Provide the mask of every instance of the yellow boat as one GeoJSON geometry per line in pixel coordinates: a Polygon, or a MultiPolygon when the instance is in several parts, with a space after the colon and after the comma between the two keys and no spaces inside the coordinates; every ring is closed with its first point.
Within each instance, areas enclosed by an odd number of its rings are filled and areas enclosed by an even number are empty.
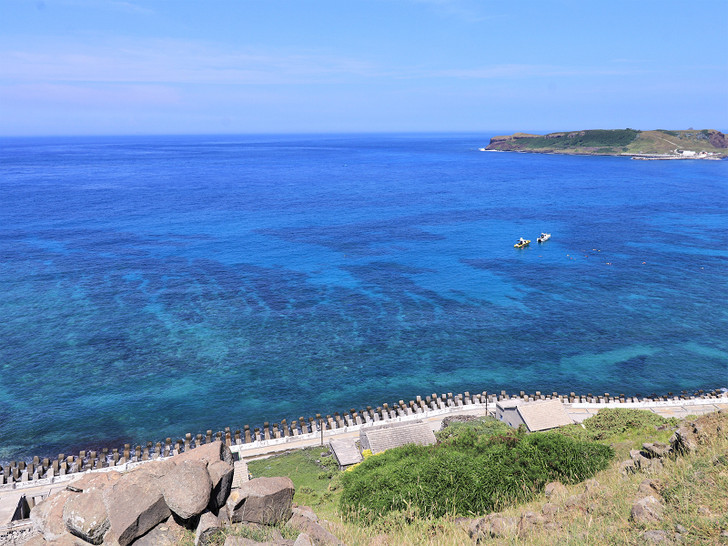
{"type": "Polygon", "coordinates": [[[524,248],[529,245],[531,241],[525,239],[521,237],[514,245],[514,248],[524,248]]]}

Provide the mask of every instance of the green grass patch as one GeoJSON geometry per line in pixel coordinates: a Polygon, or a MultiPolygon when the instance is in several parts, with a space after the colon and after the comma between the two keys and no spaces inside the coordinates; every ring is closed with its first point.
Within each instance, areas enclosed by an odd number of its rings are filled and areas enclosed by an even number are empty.
{"type": "Polygon", "coordinates": [[[640,131],[629,129],[622,130],[589,130],[570,133],[563,133],[560,137],[544,136],[519,139],[518,143],[529,149],[550,149],[559,150],[577,148],[610,148],[627,146],[635,140],[640,131]]]}
{"type": "Polygon", "coordinates": [[[580,425],[571,425],[559,428],[557,432],[584,441],[626,442],[631,440],[640,441],[645,435],[655,439],[662,442],[664,437],[668,438],[679,421],[675,418],[666,418],[647,410],[643,410],[623,408],[606,408],[601,410],[594,416],[587,419],[580,425]]]}
{"type": "Polygon", "coordinates": [[[340,502],[343,514],[369,523],[387,512],[405,513],[408,518],[482,514],[531,499],[549,482],[556,480],[566,483],[575,483],[590,477],[607,466],[613,455],[611,447],[595,443],[584,442],[554,433],[480,435],[472,429],[467,429],[435,446],[409,446],[393,449],[366,460],[356,468],[342,476],[343,490],[340,502]]]}
{"type": "Polygon", "coordinates": [[[467,434],[474,433],[479,436],[485,437],[506,434],[512,431],[511,427],[505,423],[492,417],[482,417],[465,421],[460,421],[454,420],[449,422],[446,427],[439,431],[434,432],[438,442],[453,441],[463,434],[467,434]]]}
{"type": "Polygon", "coordinates": [[[300,504],[314,506],[331,501],[332,495],[329,486],[332,479],[339,474],[338,465],[327,447],[310,447],[263,459],[248,462],[248,468],[253,477],[265,477],[288,476],[293,482],[296,489],[294,497],[294,501],[300,504]]]}

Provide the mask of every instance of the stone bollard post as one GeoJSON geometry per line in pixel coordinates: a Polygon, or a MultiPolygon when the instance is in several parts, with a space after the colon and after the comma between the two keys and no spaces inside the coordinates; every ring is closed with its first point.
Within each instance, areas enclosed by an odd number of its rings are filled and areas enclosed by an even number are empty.
{"type": "Polygon", "coordinates": [[[163,456],[166,457],[171,456],[171,450],[172,452],[171,443],[171,438],[169,437],[165,439],[165,442],[163,456]]]}
{"type": "Polygon", "coordinates": [[[150,457],[150,449],[149,445],[152,443],[150,441],[144,448],[142,452],[141,459],[143,461],[148,461],[150,457]]]}
{"type": "Polygon", "coordinates": [[[250,430],[250,426],[246,424],[243,429],[244,439],[245,443],[248,444],[252,442],[252,439],[250,430]]]}
{"type": "Polygon", "coordinates": [[[187,433],[185,434],[184,443],[184,451],[186,452],[191,449],[192,435],[191,433],[187,433]]]}
{"type": "Polygon", "coordinates": [[[213,435],[212,430],[208,430],[207,429],[206,434],[205,442],[209,444],[210,443],[212,443],[212,437],[213,435]]]}
{"type": "Polygon", "coordinates": [[[224,433],[225,443],[226,446],[230,447],[232,444],[231,430],[230,427],[225,427],[224,433]]]}
{"type": "Polygon", "coordinates": [[[236,428],[234,437],[235,445],[241,445],[242,442],[241,437],[241,430],[236,428]]]}
{"type": "Polygon", "coordinates": [[[273,438],[278,439],[280,438],[280,431],[277,423],[274,423],[272,428],[273,428],[272,434],[273,438]]]}
{"type": "Polygon", "coordinates": [[[163,453],[163,451],[161,442],[156,442],[154,450],[154,458],[158,458],[162,457],[163,453]]]}
{"type": "Polygon", "coordinates": [[[281,437],[286,438],[284,437],[290,436],[290,433],[288,429],[288,424],[286,419],[285,418],[281,420],[281,437]]]}

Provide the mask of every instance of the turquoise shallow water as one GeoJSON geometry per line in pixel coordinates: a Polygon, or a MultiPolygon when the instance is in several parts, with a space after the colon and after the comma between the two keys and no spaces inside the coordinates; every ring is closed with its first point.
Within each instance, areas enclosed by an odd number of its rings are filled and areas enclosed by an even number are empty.
{"type": "Polygon", "coordinates": [[[626,158],[550,156],[478,152],[490,135],[362,135],[0,139],[0,460],[126,441],[135,442],[343,410],[437,392],[538,390],[641,394],[728,386],[726,263],[728,256],[728,161],[636,162],[626,158]],[[512,244],[519,235],[534,240],[529,249],[515,250],[512,244]],[[543,246],[534,242],[541,230],[554,233],[543,246]]]}

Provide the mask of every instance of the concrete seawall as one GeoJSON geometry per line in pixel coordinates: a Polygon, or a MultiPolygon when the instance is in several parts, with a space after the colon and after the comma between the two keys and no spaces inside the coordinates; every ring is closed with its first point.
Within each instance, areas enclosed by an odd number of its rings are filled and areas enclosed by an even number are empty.
{"type": "Polygon", "coordinates": [[[707,392],[641,398],[609,395],[577,395],[573,392],[566,395],[555,393],[545,394],[538,391],[530,395],[523,392],[511,395],[503,391],[497,394],[490,393],[434,394],[406,402],[402,400],[392,404],[385,403],[380,406],[328,415],[317,414],[313,417],[288,420],[252,428],[247,425],[240,429],[233,430],[229,427],[215,433],[209,429],[204,435],[187,433],[182,438],[141,445],[126,444],[122,447],[80,451],[77,455],[59,454],[55,459],[34,457],[21,461],[13,461],[0,467],[0,492],[67,481],[73,475],[84,472],[114,469],[123,470],[149,460],[164,458],[216,440],[224,441],[240,458],[249,458],[319,443],[328,438],[357,433],[363,427],[390,422],[421,420],[429,422],[435,427],[448,415],[467,414],[479,415],[492,414],[498,401],[513,399],[528,401],[543,399],[557,399],[561,401],[574,421],[579,422],[605,407],[619,407],[649,409],[666,416],[683,417],[690,414],[706,413],[728,406],[728,394],[722,388],[707,392]]]}
{"type": "Polygon", "coordinates": [[[3,483],[0,487],[0,534],[22,532],[30,526],[27,514],[36,503],[89,472],[127,471],[150,460],[164,458],[219,439],[227,443],[237,458],[250,459],[264,457],[277,453],[323,444],[332,439],[357,439],[361,428],[395,422],[422,421],[437,431],[446,417],[461,415],[494,415],[497,401],[510,400],[532,401],[544,399],[559,399],[574,422],[580,422],[604,408],[613,407],[644,409],[666,417],[685,417],[728,409],[728,393],[723,388],[708,392],[699,392],[691,395],[639,398],[609,395],[587,396],[536,393],[531,396],[522,391],[518,395],[478,393],[448,394],[419,397],[407,403],[403,401],[359,411],[351,409],[349,413],[303,418],[290,422],[284,421],[251,430],[249,426],[231,433],[229,428],[213,435],[212,431],[194,436],[190,434],[174,442],[169,438],[163,443],[148,443],[146,447],[125,445],[121,450],[82,451],[76,456],[59,455],[55,460],[33,458],[32,462],[14,463],[3,467],[3,483]]]}

